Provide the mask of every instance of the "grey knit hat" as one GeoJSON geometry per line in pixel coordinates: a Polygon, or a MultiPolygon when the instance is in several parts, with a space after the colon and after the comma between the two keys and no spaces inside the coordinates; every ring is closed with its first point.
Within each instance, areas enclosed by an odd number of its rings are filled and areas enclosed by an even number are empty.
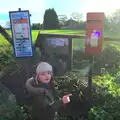
{"type": "Polygon", "coordinates": [[[52,72],[53,71],[52,66],[46,62],[40,62],[37,67],[36,70],[36,74],[40,73],[41,72],[49,72],[47,71],[52,72]]]}

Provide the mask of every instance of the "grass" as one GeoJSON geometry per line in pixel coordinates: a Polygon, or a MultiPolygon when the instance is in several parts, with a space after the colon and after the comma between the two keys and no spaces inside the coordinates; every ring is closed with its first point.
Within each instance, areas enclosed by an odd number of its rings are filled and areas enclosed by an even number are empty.
{"type": "MultiPolygon", "coordinates": [[[[44,33],[51,33],[64,34],[75,34],[80,35],[81,33],[81,35],[85,34],[85,31],[81,30],[43,30],[39,32],[44,33]]],[[[36,39],[39,31],[37,30],[33,30],[32,33],[32,37],[33,43],[36,39]]],[[[8,43],[1,34],[0,36],[0,45],[8,44],[8,43]]],[[[7,31],[8,32],[11,36],[11,31],[7,31]]]]}
{"type": "Polygon", "coordinates": [[[65,34],[80,34],[78,35],[82,34],[81,35],[85,34],[85,31],[83,30],[44,30],[40,32],[45,33],[52,33],[65,34]]]}
{"type": "MultiPolygon", "coordinates": [[[[44,33],[49,33],[64,34],[70,34],[81,35],[85,35],[86,31],[85,33],[85,30],[74,30],[70,29],[72,30],[42,30],[39,32],[44,33]]],[[[74,40],[73,43],[74,48],[76,45],[76,49],[77,49],[79,45],[80,48],[81,44],[83,47],[84,43],[84,39],[77,39],[79,38],[75,39],[72,40],[74,40]],[[81,42],[79,42],[79,40],[83,41],[81,42]]],[[[104,36],[108,36],[116,38],[120,38],[120,34],[107,32],[104,32],[104,36]]],[[[37,30],[33,30],[32,32],[32,36],[33,44],[36,39],[39,31],[37,30]]],[[[0,35],[0,45],[8,44],[8,42],[6,41],[2,35],[0,35]]],[[[7,31],[10,35],[11,35],[11,31],[7,31]]]]}

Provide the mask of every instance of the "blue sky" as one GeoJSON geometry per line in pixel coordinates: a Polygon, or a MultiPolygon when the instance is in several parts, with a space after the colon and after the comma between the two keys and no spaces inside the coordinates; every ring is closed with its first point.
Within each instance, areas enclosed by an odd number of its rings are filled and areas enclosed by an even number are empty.
{"type": "Polygon", "coordinates": [[[73,11],[74,12],[78,12],[83,14],[85,19],[87,11],[88,12],[106,12],[104,13],[108,14],[114,11],[115,9],[120,8],[120,1],[118,0],[99,0],[101,1],[93,0],[18,0],[20,1],[14,0],[1,0],[0,13],[0,25],[5,26],[6,22],[9,21],[9,11],[15,11],[19,9],[17,8],[22,8],[22,10],[29,10],[32,15],[31,18],[31,23],[35,23],[37,22],[42,23],[43,19],[43,16],[46,9],[50,8],[54,8],[56,11],[58,15],[67,15],[68,17],[69,18],[73,11]]]}

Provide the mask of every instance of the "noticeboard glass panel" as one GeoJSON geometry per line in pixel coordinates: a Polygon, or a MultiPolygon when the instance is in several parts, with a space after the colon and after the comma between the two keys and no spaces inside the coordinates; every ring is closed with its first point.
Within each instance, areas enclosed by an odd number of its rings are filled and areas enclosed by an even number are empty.
{"type": "Polygon", "coordinates": [[[56,53],[60,54],[58,53],[64,54],[68,54],[69,52],[69,42],[68,38],[59,38],[55,37],[57,38],[53,37],[48,37],[47,39],[46,37],[48,48],[49,46],[49,50],[51,50],[51,52],[56,53]]]}

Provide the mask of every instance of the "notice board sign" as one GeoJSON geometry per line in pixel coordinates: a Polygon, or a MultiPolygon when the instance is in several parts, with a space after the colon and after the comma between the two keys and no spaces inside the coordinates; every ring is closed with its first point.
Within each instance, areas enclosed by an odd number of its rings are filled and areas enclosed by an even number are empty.
{"type": "Polygon", "coordinates": [[[67,48],[69,43],[68,42],[68,38],[47,38],[48,44],[54,47],[62,47],[67,46],[67,48]]]}
{"type": "Polygon", "coordinates": [[[91,13],[87,13],[87,19],[86,28],[86,32],[85,47],[85,52],[89,54],[101,54],[102,52],[102,47],[104,36],[103,38],[104,28],[104,13],[100,12],[95,12],[91,13]]]}
{"type": "Polygon", "coordinates": [[[24,57],[31,57],[33,56],[32,41],[31,29],[30,20],[30,15],[28,10],[24,11],[10,11],[9,14],[11,27],[12,33],[12,38],[14,42],[12,43],[14,43],[13,48],[14,46],[14,53],[17,58],[24,57]]]}
{"type": "Polygon", "coordinates": [[[47,48],[45,49],[48,49],[48,53],[49,51],[52,55],[52,53],[56,53],[57,55],[60,54],[65,54],[63,55],[67,54],[65,55],[69,54],[69,42],[68,38],[56,37],[48,37],[46,38],[47,42],[47,48]]]}

